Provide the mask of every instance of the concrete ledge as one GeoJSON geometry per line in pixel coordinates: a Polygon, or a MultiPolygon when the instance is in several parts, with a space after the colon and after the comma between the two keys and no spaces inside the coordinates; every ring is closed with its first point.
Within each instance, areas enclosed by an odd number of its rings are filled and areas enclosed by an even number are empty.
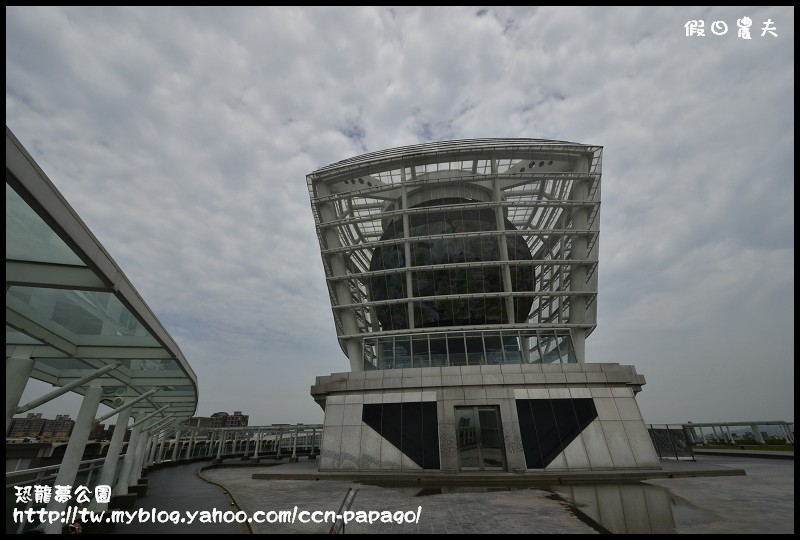
{"type": "Polygon", "coordinates": [[[575,363],[571,364],[511,364],[456,366],[446,366],[434,368],[403,368],[362,372],[342,372],[316,378],[310,393],[315,400],[324,410],[326,405],[339,403],[332,399],[346,395],[367,394],[371,391],[392,389],[400,392],[412,389],[435,390],[445,387],[479,385],[488,387],[495,386],[503,388],[536,388],[553,384],[585,387],[597,385],[605,386],[628,387],[638,394],[645,378],[637,373],[634,366],[611,363],[575,363]]]}
{"type": "Polygon", "coordinates": [[[760,451],[756,450],[718,449],[713,449],[693,448],[693,453],[699,455],[709,455],[733,457],[760,458],[794,460],[794,452],[788,451],[760,451]]]}

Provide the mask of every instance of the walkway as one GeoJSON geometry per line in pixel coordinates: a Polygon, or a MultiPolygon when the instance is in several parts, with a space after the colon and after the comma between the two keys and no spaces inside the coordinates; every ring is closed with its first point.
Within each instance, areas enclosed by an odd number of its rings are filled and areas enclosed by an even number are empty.
{"type": "MultiPolygon", "coordinates": [[[[165,467],[148,473],[148,489],[146,495],[137,499],[134,508],[127,512],[133,512],[143,508],[143,512],[180,511],[181,518],[187,510],[191,512],[206,510],[211,511],[215,509],[225,511],[233,509],[231,500],[219,486],[206,482],[195,475],[201,467],[211,464],[206,461],[165,467]]],[[[131,524],[117,524],[112,534],[247,534],[251,531],[245,526],[222,523],[200,523],[198,518],[192,523],[153,523],[152,518],[148,517],[146,522],[136,517],[131,524]]]]}

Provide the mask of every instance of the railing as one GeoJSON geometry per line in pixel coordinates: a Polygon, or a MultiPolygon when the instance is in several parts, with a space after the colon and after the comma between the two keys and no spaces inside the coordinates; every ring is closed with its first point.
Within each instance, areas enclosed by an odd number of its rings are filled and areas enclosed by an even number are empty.
{"type": "MultiPolygon", "coordinates": [[[[49,500],[45,500],[34,493],[35,486],[45,486],[51,489],[51,493],[55,494],[55,483],[61,463],[48,466],[15,471],[6,473],[6,513],[7,517],[6,534],[22,534],[35,528],[36,524],[24,520],[18,524],[8,522],[14,509],[18,509],[19,499],[25,488],[30,488],[30,493],[25,496],[26,500],[24,511],[31,509],[36,511],[47,507],[49,500]]],[[[72,489],[82,485],[93,491],[99,478],[106,458],[100,458],[80,462],[72,489]]],[[[118,463],[116,469],[118,473],[121,468],[118,463]]],[[[123,460],[124,456],[120,456],[119,462],[123,460]]]]}
{"type": "MultiPolygon", "coordinates": [[[[20,470],[6,473],[6,487],[15,486],[38,485],[52,484],[55,480],[59,471],[61,464],[48,465],[49,466],[20,470]]],[[[84,485],[89,487],[93,479],[94,472],[102,468],[106,458],[99,458],[80,462],[78,470],[78,478],[82,479],[79,484],[76,479],[76,485],[84,485]]],[[[120,456],[119,461],[122,461],[123,456],[120,456]]]]}
{"type": "Polygon", "coordinates": [[[682,425],[694,446],[700,447],[709,445],[714,446],[729,446],[733,447],[756,446],[764,447],[769,446],[794,446],[794,423],[782,421],[758,421],[756,422],[734,422],[696,423],[690,422],[682,425]]]}
{"type": "MultiPolygon", "coordinates": [[[[307,456],[312,459],[319,454],[323,425],[277,424],[268,426],[252,426],[237,428],[215,428],[181,427],[195,435],[185,435],[176,441],[168,439],[159,443],[163,448],[148,451],[144,458],[144,471],[152,466],[172,462],[176,463],[237,457],[248,458],[255,457],[256,447],[260,458],[281,458],[307,456]],[[220,431],[225,433],[220,442],[220,431]]],[[[32,532],[38,525],[24,521],[14,524],[12,517],[15,510],[27,511],[45,509],[56,493],[55,484],[61,466],[61,462],[46,466],[6,472],[6,534],[22,534],[32,532]],[[49,487],[51,497],[43,496],[49,487]]],[[[94,491],[106,459],[101,457],[80,462],[76,475],[70,486],[72,496],[80,485],[94,491]]],[[[111,486],[116,487],[125,457],[122,453],[117,461],[111,486]]],[[[17,458],[17,465],[26,458],[17,458]]]]}
{"type": "Polygon", "coordinates": [[[660,459],[691,460],[695,460],[690,437],[682,425],[658,425],[648,424],[647,429],[657,453],[660,459]]]}

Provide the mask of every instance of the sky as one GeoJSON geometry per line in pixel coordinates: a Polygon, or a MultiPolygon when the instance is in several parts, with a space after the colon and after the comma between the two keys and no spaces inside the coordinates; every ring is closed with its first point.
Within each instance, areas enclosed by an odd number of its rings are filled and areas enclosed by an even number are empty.
{"type": "MultiPolygon", "coordinates": [[[[555,139],[604,146],[599,254],[598,325],[586,342],[586,361],[632,364],[648,381],[636,398],[646,423],[794,420],[794,8],[790,7],[313,7],[6,7],[6,123],[104,246],[182,350],[200,383],[197,415],[239,411],[250,415],[250,424],[321,423],[324,415],[309,393],[316,376],[350,370],[337,342],[306,183],[306,175],[331,163],[368,152],[433,141],[491,137],[555,139]],[[689,20],[703,20],[705,36],[686,36],[689,20]],[[751,19],[750,39],[739,38],[737,20],[751,19]]],[[[49,415],[77,412],[79,398],[69,394],[35,410],[49,415]]],[[[27,385],[23,403],[51,389],[35,380],[27,385]]]]}

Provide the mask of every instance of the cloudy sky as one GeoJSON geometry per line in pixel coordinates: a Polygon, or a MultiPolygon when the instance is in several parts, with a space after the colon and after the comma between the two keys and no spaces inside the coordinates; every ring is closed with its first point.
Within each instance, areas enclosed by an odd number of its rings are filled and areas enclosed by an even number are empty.
{"type": "MultiPolygon", "coordinates": [[[[647,423],[794,419],[794,8],[785,7],[659,7],[655,8],[399,7],[128,7],[124,8],[6,7],[6,123],[113,257],[178,344],[199,378],[199,415],[238,410],[250,415],[251,424],[322,421],[323,413],[308,394],[316,376],[350,369],[337,343],[304,176],[322,166],[366,152],[431,141],[470,138],[512,137],[566,140],[604,146],[597,330],[587,339],[587,361],[633,364],[648,380],[638,400],[647,423]],[[687,37],[684,26],[691,18],[705,21],[705,37],[687,37]],[[750,41],[737,37],[737,19],[751,18],[750,41]],[[728,24],[727,34],[712,34],[714,20],[728,24]],[[768,20],[776,35],[762,31],[768,20]]],[[[38,409],[46,413],[77,412],[73,395],[38,409]]],[[[41,383],[30,383],[23,401],[47,390],[41,383]]]]}

